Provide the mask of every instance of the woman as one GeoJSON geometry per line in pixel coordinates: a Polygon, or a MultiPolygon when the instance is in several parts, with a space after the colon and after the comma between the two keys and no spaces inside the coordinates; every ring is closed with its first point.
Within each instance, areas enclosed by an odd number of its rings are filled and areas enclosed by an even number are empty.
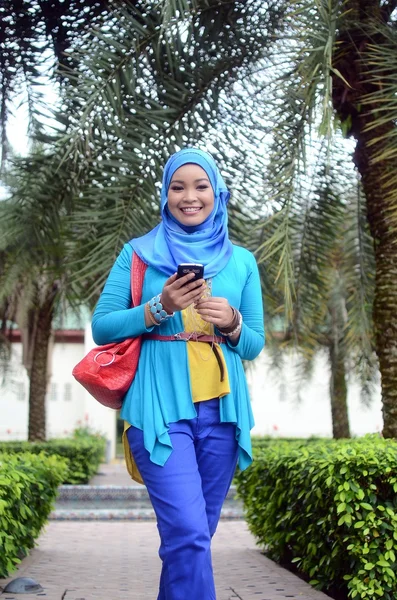
{"type": "Polygon", "coordinates": [[[231,243],[228,236],[226,206],[230,195],[212,157],[198,149],[184,149],[172,156],[165,165],[161,195],[162,222],[147,234],[126,244],[112,269],[95,311],[92,325],[94,341],[100,345],[144,334],[138,368],[133,382],[124,399],[121,415],[126,424],[126,435],[133,458],[146,486],[156,514],[161,541],[159,553],[162,560],[162,568],[158,600],[214,600],[216,596],[212,570],[210,542],[218,523],[222,505],[232,480],[237,461],[242,470],[252,462],[250,436],[253,420],[242,360],[253,360],[264,346],[263,314],[260,282],[256,263],[252,253],[231,243]],[[141,305],[131,309],[130,274],[133,251],[148,265],[144,279],[141,305]],[[202,263],[205,277],[195,281],[193,272],[178,278],[177,266],[182,263],[202,263]]]}

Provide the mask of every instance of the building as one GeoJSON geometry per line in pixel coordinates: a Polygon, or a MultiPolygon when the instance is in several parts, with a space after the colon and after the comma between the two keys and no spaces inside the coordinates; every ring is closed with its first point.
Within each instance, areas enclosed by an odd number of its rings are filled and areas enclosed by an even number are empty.
{"type": "MultiPolygon", "coordinates": [[[[50,376],[47,395],[46,426],[48,438],[61,438],[70,436],[76,428],[87,426],[94,431],[104,434],[108,441],[108,458],[116,455],[116,428],[117,416],[116,412],[97,403],[72,376],[72,370],[74,366],[94,344],[92,340],[90,326],[84,328],[72,323],[69,328],[55,329],[50,363],[50,376]]],[[[25,369],[22,364],[22,347],[18,330],[14,330],[12,337],[12,359],[0,388],[0,440],[26,440],[28,433],[28,400],[29,380],[25,369]]]]}
{"type": "MultiPolygon", "coordinates": [[[[323,354],[317,356],[312,378],[307,382],[300,381],[295,356],[285,357],[284,368],[273,368],[266,348],[254,363],[247,368],[247,376],[256,424],[252,434],[288,437],[332,436],[332,427],[329,394],[329,367],[323,354]]],[[[73,378],[72,371],[75,364],[94,346],[90,326],[84,328],[69,323],[67,327],[55,329],[51,373],[47,397],[47,437],[69,437],[76,427],[86,426],[105,435],[108,441],[108,459],[116,455],[117,427],[117,412],[98,404],[73,378]]],[[[13,357],[7,376],[0,389],[0,440],[27,439],[28,421],[28,377],[21,363],[22,350],[19,333],[15,331],[13,335],[12,349],[13,357]]],[[[362,435],[366,433],[380,432],[382,428],[380,385],[376,384],[371,407],[364,407],[360,401],[360,388],[353,378],[349,381],[348,392],[349,414],[352,435],[362,435]]]]}

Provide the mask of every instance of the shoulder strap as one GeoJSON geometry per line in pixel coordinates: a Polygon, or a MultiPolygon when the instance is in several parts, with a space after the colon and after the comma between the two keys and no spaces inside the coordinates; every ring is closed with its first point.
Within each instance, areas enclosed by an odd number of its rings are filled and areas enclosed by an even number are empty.
{"type": "Polygon", "coordinates": [[[144,276],[148,265],[142,261],[142,259],[133,251],[131,273],[131,286],[132,306],[136,306],[140,305],[142,296],[142,291],[144,276]]]}

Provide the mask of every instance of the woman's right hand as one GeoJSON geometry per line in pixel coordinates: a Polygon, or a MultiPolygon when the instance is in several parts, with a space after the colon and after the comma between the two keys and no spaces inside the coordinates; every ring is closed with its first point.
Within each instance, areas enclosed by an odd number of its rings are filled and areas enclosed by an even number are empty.
{"type": "Polygon", "coordinates": [[[202,296],[205,290],[205,281],[203,278],[196,281],[192,281],[195,277],[194,273],[189,273],[182,277],[178,278],[176,273],[165,282],[161,295],[161,302],[164,308],[169,314],[186,308],[191,304],[199,300],[202,296]]]}

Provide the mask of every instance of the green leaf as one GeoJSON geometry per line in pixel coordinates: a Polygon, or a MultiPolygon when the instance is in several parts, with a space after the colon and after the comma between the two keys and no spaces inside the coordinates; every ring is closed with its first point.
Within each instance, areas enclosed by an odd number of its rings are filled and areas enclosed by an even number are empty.
{"type": "Polygon", "coordinates": [[[384,559],[379,559],[381,560],[378,560],[376,564],[383,567],[390,567],[390,563],[384,559]]]}
{"type": "Polygon", "coordinates": [[[357,497],[360,501],[361,500],[365,497],[364,491],[360,488],[357,492],[357,497]]]}

